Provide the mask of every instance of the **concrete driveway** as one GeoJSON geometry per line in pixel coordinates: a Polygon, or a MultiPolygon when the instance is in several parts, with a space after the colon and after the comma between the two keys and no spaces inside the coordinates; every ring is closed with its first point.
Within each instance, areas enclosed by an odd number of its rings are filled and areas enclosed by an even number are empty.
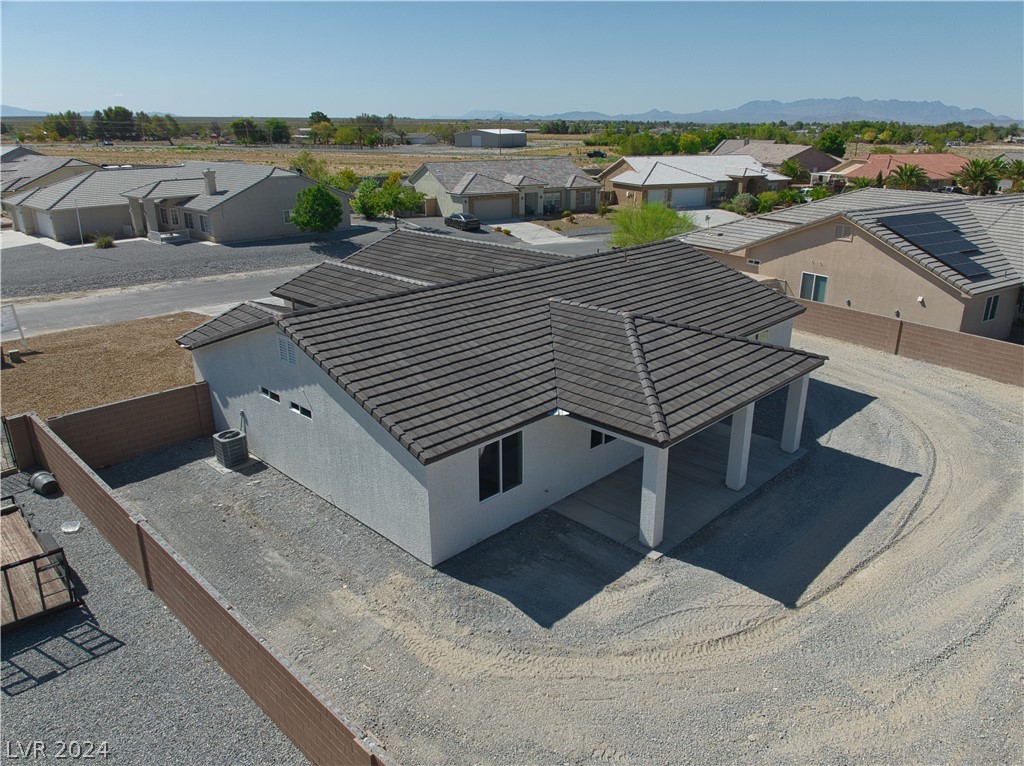
{"type": "Polygon", "coordinates": [[[564,243],[568,238],[543,226],[529,222],[514,219],[512,220],[489,223],[488,225],[510,230],[513,236],[525,243],[536,246],[564,243]]]}
{"type": "Polygon", "coordinates": [[[682,211],[690,214],[699,228],[707,228],[721,225],[743,219],[742,215],[715,207],[709,207],[682,211]]]}

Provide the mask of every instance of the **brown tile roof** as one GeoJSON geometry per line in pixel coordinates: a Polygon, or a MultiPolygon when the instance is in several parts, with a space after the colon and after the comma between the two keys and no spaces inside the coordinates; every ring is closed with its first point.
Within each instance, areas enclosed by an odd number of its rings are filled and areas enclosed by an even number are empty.
{"type": "Polygon", "coordinates": [[[802,312],[802,307],[678,241],[670,240],[636,248],[580,257],[344,305],[307,310],[277,320],[277,326],[424,464],[517,428],[561,406],[580,417],[654,444],[670,444],[824,362],[823,358],[787,349],[770,349],[745,338],[802,312]],[[617,372],[587,388],[588,364],[617,372]],[[666,423],[657,426],[654,404],[661,408],[666,423]],[[564,308],[565,302],[587,304],[583,307],[564,308]]]}
{"type": "Polygon", "coordinates": [[[189,349],[197,348],[272,324],[274,319],[285,312],[285,308],[258,302],[245,302],[220,315],[178,338],[176,342],[189,349]]]}

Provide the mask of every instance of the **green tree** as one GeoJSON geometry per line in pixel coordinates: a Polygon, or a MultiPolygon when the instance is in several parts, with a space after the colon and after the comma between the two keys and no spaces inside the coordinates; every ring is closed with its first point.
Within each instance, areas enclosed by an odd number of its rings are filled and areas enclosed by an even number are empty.
{"type": "Polygon", "coordinates": [[[292,170],[300,172],[305,175],[318,182],[325,181],[328,172],[325,162],[308,150],[304,149],[297,153],[288,167],[292,170]]]}
{"type": "Polygon", "coordinates": [[[410,187],[403,187],[397,179],[390,178],[376,191],[377,199],[376,207],[382,212],[390,212],[394,219],[394,227],[397,231],[398,216],[399,213],[417,209],[422,203],[425,195],[410,187]]]}
{"type": "Polygon", "coordinates": [[[791,158],[784,161],[779,168],[779,173],[788,177],[797,182],[805,181],[809,179],[809,175],[806,169],[802,167],[798,160],[791,158]]]}
{"type": "Polygon", "coordinates": [[[266,138],[263,129],[251,118],[240,118],[231,122],[231,130],[239,144],[249,145],[265,142],[266,138]]]}
{"type": "Polygon", "coordinates": [[[615,230],[611,236],[611,244],[617,248],[643,244],[663,240],[693,230],[696,226],[691,215],[687,213],[680,214],[658,203],[620,209],[615,216],[615,230]]]}
{"type": "Polygon", "coordinates": [[[813,187],[809,195],[809,196],[812,201],[823,199],[832,196],[831,190],[823,186],[813,187]]]}
{"type": "Polygon", "coordinates": [[[320,233],[333,231],[343,219],[343,207],[339,199],[323,185],[318,184],[302,190],[297,195],[296,202],[291,214],[291,222],[302,231],[309,231],[320,233]]]}
{"type": "Polygon", "coordinates": [[[70,110],[57,114],[47,114],[43,121],[43,128],[50,136],[66,139],[82,138],[88,136],[89,131],[81,114],[70,110]]]}
{"type": "Polygon", "coordinates": [[[291,135],[290,129],[285,121],[277,118],[272,118],[265,121],[265,131],[269,139],[271,144],[286,144],[290,143],[291,135]]]}
{"type": "Polygon", "coordinates": [[[819,150],[831,155],[841,158],[845,155],[846,147],[846,140],[842,132],[836,128],[829,128],[822,133],[815,145],[819,150]]]}
{"type": "Polygon", "coordinates": [[[914,190],[928,187],[928,177],[924,171],[920,166],[913,164],[905,164],[898,167],[895,171],[891,172],[886,180],[885,185],[887,188],[904,190],[914,190]]]}
{"type": "Polygon", "coordinates": [[[134,115],[130,110],[122,106],[112,106],[94,112],[90,126],[93,136],[99,138],[130,140],[138,136],[134,115]]]}
{"type": "Polygon", "coordinates": [[[335,129],[334,125],[329,122],[320,122],[312,125],[310,131],[311,138],[314,144],[329,144],[332,140],[335,129]]]}
{"type": "Polygon", "coordinates": [[[1012,182],[1011,191],[1016,192],[1024,191],[1024,160],[1017,159],[1005,164],[1002,173],[1002,177],[1012,182]]]}
{"type": "Polygon", "coordinates": [[[320,123],[331,123],[331,119],[326,114],[321,111],[315,111],[311,113],[308,123],[310,127],[320,123]]]}
{"type": "Polygon", "coordinates": [[[356,144],[358,140],[358,136],[355,126],[339,126],[334,132],[332,138],[334,144],[343,146],[356,144]]]}
{"type": "Polygon", "coordinates": [[[955,177],[956,182],[971,195],[985,195],[994,193],[998,186],[1000,173],[993,161],[979,158],[968,160],[955,177]]]}
{"type": "Polygon", "coordinates": [[[352,204],[353,209],[358,213],[368,219],[373,219],[382,211],[378,206],[377,184],[371,179],[367,179],[359,184],[357,192],[352,204]]]}
{"type": "Polygon", "coordinates": [[[688,132],[681,135],[678,140],[678,151],[683,154],[688,155],[694,155],[699,153],[702,148],[701,138],[696,134],[688,132]]]}
{"type": "Polygon", "coordinates": [[[875,179],[865,176],[860,177],[855,177],[848,183],[846,188],[850,190],[854,190],[873,187],[875,186],[875,179]]]}
{"type": "Polygon", "coordinates": [[[346,191],[351,191],[358,187],[360,183],[360,178],[355,172],[348,168],[346,168],[333,175],[328,176],[324,179],[326,183],[335,188],[346,191]]]}

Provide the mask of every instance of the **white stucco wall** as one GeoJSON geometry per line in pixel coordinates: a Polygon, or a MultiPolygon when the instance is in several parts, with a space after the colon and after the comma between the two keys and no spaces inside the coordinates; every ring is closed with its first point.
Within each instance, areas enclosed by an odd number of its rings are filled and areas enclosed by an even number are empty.
{"type": "Polygon", "coordinates": [[[294,366],[280,359],[277,328],[269,327],[193,351],[197,377],[209,382],[217,429],[238,428],[245,431],[251,453],[381,534],[424,562],[431,563],[426,468],[298,348],[294,366]],[[290,410],[291,401],[311,410],[312,420],[290,410]],[[278,394],[281,402],[274,402],[259,393],[262,385],[278,394]]]}
{"type": "Polygon", "coordinates": [[[567,416],[550,416],[523,428],[523,483],[517,487],[483,501],[479,501],[478,446],[426,466],[430,501],[430,564],[436,565],[476,543],[541,510],[596,480],[642,456],[643,448],[622,439],[590,449],[591,426],[567,416]]]}

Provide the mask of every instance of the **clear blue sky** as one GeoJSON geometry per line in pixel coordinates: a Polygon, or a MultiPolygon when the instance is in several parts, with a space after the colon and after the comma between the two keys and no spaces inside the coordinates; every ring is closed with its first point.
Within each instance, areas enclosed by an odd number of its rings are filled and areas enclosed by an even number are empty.
{"type": "Polygon", "coordinates": [[[195,116],[306,116],[315,109],[340,117],[365,112],[403,116],[460,115],[475,109],[498,109],[527,115],[590,109],[611,114],[642,112],[654,108],[677,112],[734,108],[750,100],[859,96],[866,99],[934,100],[965,108],[978,107],[1014,118],[1024,117],[1024,2],[922,2],[908,3],[776,2],[362,3],[182,2],[178,3],[0,2],[2,29],[2,102],[39,111],[88,110],[116,104],[139,110],[195,116]]]}

